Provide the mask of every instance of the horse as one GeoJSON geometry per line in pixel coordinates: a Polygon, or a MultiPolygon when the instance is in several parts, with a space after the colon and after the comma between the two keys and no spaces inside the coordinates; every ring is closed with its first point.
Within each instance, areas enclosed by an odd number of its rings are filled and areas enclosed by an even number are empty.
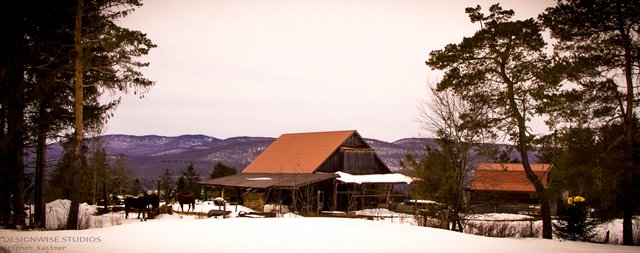
{"type": "MultiPolygon", "coordinates": [[[[160,200],[157,194],[154,193],[148,194],[145,193],[144,195],[139,197],[127,196],[124,201],[125,207],[125,219],[128,218],[128,213],[133,209],[138,209],[138,219],[141,219],[141,221],[146,221],[145,215],[145,211],[149,212],[149,207],[151,204],[152,210],[159,208],[159,204],[160,200]],[[140,218],[140,214],[142,214],[142,218],[140,218]]],[[[146,215],[149,216],[149,214],[146,215]]]]}
{"type": "Polygon", "coordinates": [[[185,195],[177,192],[176,197],[180,205],[182,212],[184,212],[183,205],[186,204],[188,205],[188,211],[191,210],[195,211],[195,197],[191,195],[185,195]]]}

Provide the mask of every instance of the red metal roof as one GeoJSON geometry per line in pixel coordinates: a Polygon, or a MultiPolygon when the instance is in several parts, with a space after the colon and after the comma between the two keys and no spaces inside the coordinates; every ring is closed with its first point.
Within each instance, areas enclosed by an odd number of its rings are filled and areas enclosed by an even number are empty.
{"type": "MultiPolygon", "coordinates": [[[[505,171],[503,170],[512,171],[524,171],[524,166],[520,163],[482,163],[484,164],[480,164],[477,170],[498,170],[505,171]]],[[[531,167],[534,172],[538,171],[542,171],[544,172],[548,171],[551,166],[551,164],[530,164],[531,167]]]]}
{"type": "Polygon", "coordinates": [[[320,132],[284,134],[279,137],[269,146],[251,163],[241,173],[312,173],[352,135],[356,133],[355,129],[347,131],[320,132]]]}
{"type": "MultiPolygon", "coordinates": [[[[504,191],[525,192],[535,192],[535,188],[527,178],[522,164],[510,163],[511,164],[501,163],[503,164],[495,163],[493,164],[482,164],[476,169],[471,186],[472,190],[504,191]]],[[[536,175],[540,178],[542,183],[546,187],[548,180],[548,174],[552,164],[531,164],[532,169],[536,175]]]]}

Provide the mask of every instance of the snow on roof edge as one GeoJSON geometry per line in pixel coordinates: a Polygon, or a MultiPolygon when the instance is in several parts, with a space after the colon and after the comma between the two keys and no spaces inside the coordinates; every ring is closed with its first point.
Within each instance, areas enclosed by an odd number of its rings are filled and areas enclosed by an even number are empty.
{"type": "Polygon", "coordinates": [[[409,184],[414,181],[412,178],[399,173],[379,174],[357,175],[353,175],[348,173],[342,172],[335,172],[339,177],[336,179],[345,183],[355,183],[359,184],[366,183],[404,183],[409,184]]]}

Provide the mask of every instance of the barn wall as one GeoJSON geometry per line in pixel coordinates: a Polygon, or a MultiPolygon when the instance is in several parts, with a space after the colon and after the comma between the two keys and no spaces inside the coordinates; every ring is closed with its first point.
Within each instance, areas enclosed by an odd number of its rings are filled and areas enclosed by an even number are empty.
{"type": "Polygon", "coordinates": [[[340,161],[339,152],[335,152],[316,170],[317,172],[334,173],[340,170],[340,161]]]}
{"type": "Polygon", "coordinates": [[[356,175],[369,174],[376,174],[383,173],[380,169],[380,164],[378,163],[373,149],[340,149],[340,159],[342,171],[347,173],[356,175]]]}
{"type": "Polygon", "coordinates": [[[341,148],[329,157],[317,170],[317,172],[333,173],[340,171],[355,175],[370,174],[380,174],[389,173],[385,165],[377,158],[373,149],[363,148],[365,149],[341,148]]]}
{"type": "Polygon", "coordinates": [[[356,175],[369,174],[378,174],[391,173],[383,162],[379,159],[377,157],[374,150],[368,146],[362,138],[355,133],[345,140],[339,149],[330,156],[315,172],[333,173],[340,171],[356,175]]]}
{"type": "MultiPolygon", "coordinates": [[[[477,212],[495,212],[516,213],[531,212],[532,207],[537,208],[539,213],[539,202],[535,192],[516,192],[494,191],[470,191],[470,199],[469,204],[472,209],[477,212]]],[[[552,205],[551,210],[552,215],[556,215],[557,211],[554,201],[550,201],[552,205]]]]}

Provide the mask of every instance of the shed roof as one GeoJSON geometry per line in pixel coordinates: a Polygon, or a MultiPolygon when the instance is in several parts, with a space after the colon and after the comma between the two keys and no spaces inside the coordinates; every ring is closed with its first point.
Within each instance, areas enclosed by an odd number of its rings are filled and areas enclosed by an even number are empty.
{"type": "Polygon", "coordinates": [[[283,134],[278,138],[269,146],[252,162],[241,172],[244,173],[313,173],[351,136],[358,133],[354,130],[347,131],[318,132],[306,133],[299,133],[283,134]]]}
{"type": "Polygon", "coordinates": [[[329,179],[338,177],[336,174],[303,173],[302,173],[243,173],[200,182],[200,184],[206,185],[226,187],[251,188],[257,188],[261,189],[268,188],[296,188],[329,179]]]}
{"type": "MultiPolygon", "coordinates": [[[[493,163],[491,164],[482,164],[476,169],[473,180],[471,184],[471,190],[500,191],[525,192],[535,192],[535,188],[525,175],[523,164],[509,163],[493,163]]],[[[551,164],[531,164],[532,169],[536,175],[540,178],[544,186],[547,187],[549,171],[551,168],[551,164]]]]}
{"type": "MultiPolygon", "coordinates": [[[[512,171],[524,171],[524,166],[520,163],[483,163],[478,166],[477,170],[491,170],[512,171]]],[[[549,170],[551,166],[551,164],[543,164],[539,163],[541,164],[530,164],[531,167],[534,172],[537,171],[541,171],[545,172],[549,170]]]]}

